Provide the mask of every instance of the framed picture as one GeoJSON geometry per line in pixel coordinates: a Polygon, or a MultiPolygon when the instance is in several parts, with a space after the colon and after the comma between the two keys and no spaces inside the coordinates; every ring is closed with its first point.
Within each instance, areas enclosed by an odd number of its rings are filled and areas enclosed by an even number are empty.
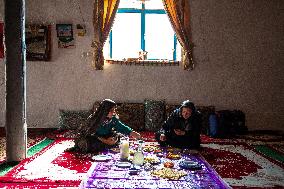
{"type": "Polygon", "coordinates": [[[58,48],[75,48],[75,42],[73,34],[72,24],[56,24],[57,35],[58,41],[58,48]]]}
{"type": "Polygon", "coordinates": [[[25,37],[26,45],[26,57],[27,61],[49,61],[51,58],[51,25],[27,25],[26,28],[26,39],[25,37]]]}
{"type": "Polygon", "coordinates": [[[82,36],[82,37],[86,35],[86,26],[81,24],[77,24],[76,26],[77,30],[77,34],[78,36],[82,36]]]}

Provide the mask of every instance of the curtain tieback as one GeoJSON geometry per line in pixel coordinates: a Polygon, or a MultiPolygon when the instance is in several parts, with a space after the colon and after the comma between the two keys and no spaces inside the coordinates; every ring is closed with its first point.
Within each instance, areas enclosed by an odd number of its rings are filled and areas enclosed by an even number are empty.
{"type": "Polygon", "coordinates": [[[191,43],[188,45],[189,49],[184,49],[184,54],[191,54],[194,47],[194,45],[195,44],[191,43]]]}
{"type": "Polygon", "coordinates": [[[191,50],[184,50],[184,55],[189,54],[191,54],[191,50]]]}

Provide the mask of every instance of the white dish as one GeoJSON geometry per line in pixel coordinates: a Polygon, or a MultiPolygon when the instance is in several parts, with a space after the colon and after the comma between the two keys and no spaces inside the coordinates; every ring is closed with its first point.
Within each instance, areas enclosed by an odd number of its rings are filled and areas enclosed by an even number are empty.
{"type": "Polygon", "coordinates": [[[194,161],[188,160],[184,160],[180,162],[180,163],[188,165],[197,165],[198,163],[194,161]]]}
{"type": "Polygon", "coordinates": [[[202,167],[198,162],[190,161],[186,161],[188,160],[184,161],[181,161],[179,164],[180,167],[186,169],[201,169],[202,167]]]}
{"type": "Polygon", "coordinates": [[[98,161],[107,161],[112,159],[112,157],[108,155],[96,155],[92,157],[93,160],[98,161]]]}
{"type": "Polygon", "coordinates": [[[117,161],[116,166],[122,168],[127,168],[131,167],[132,164],[129,162],[118,162],[117,161]]]}

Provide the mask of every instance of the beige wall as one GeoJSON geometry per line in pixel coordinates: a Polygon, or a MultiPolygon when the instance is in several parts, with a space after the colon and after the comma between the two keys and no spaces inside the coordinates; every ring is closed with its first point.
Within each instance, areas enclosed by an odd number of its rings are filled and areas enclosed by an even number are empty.
{"type": "MultiPolygon", "coordinates": [[[[144,98],[159,99],[164,99],[168,102],[176,103],[188,98],[193,100],[197,105],[215,105],[217,109],[241,109],[246,113],[249,130],[262,129],[284,130],[283,124],[284,120],[283,90],[284,68],[283,63],[284,57],[283,53],[284,45],[283,32],[284,14],[284,0],[191,0],[192,26],[193,41],[195,45],[194,52],[196,67],[193,71],[185,71],[180,67],[150,67],[111,65],[107,65],[103,71],[96,71],[92,69],[89,58],[81,58],[82,53],[91,50],[92,28],[91,24],[92,10],[92,0],[81,0],[80,4],[83,16],[87,23],[87,37],[76,37],[76,49],[58,49],[56,40],[55,23],[82,23],[77,1],[73,0],[48,1],[44,0],[26,0],[27,9],[26,21],[36,23],[53,23],[52,36],[53,47],[52,52],[52,60],[48,62],[27,62],[27,111],[29,127],[57,127],[58,109],[84,109],[89,108],[93,101],[105,98],[111,98],[118,101],[143,102],[144,98]]],[[[0,126],[4,126],[5,122],[4,117],[5,86],[1,84],[0,89],[0,126]]],[[[0,63],[0,84],[4,81],[4,64],[3,59],[0,63]]],[[[3,0],[1,4],[1,19],[3,19],[3,0]]]]}

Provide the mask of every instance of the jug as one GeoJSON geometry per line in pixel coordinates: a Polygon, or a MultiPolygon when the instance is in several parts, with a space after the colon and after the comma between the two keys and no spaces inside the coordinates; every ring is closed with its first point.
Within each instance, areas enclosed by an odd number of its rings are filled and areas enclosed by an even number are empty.
{"type": "Polygon", "coordinates": [[[140,166],[143,165],[144,161],[144,156],[142,147],[143,143],[143,141],[141,140],[138,141],[138,146],[137,150],[134,154],[133,161],[131,162],[135,165],[136,165],[140,166]]]}

